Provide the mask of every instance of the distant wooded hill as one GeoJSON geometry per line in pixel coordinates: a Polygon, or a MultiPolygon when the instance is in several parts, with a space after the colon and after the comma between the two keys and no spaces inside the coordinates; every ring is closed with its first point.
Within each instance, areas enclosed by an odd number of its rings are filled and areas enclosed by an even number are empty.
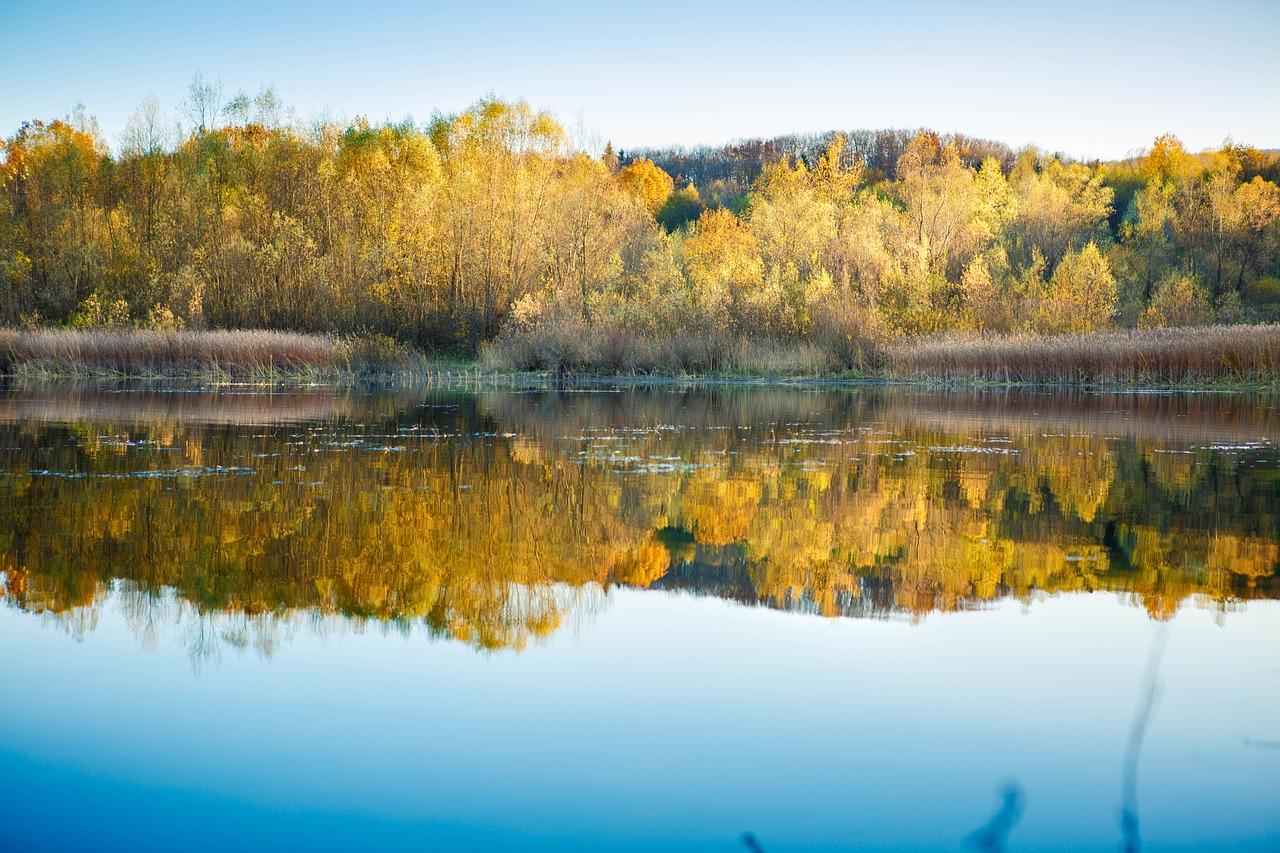
{"type": "MultiPolygon", "coordinates": [[[[722,145],[644,147],[618,152],[622,166],[647,158],[674,178],[677,186],[693,184],[708,198],[719,197],[725,204],[744,196],[767,164],[802,161],[811,169],[835,139],[843,137],[846,141],[842,154],[842,166],[848,168],[861,163],[870,181],[896,179],[898,162],[912,140],[923,134],[937,139],[940,147],[954,143],[965,166],[976,169],[988,158],[994,158],[1007,174],[1015,164],[1020,151],[1001,141],[955,133],[942,134],[927,128],[840,131],[783,135],[765,139],[757,138],[739,139],[722,145]]],[[[1280,148],[1250,149],[1260,155],[1246,180],[1258,175],[1272,182],[1280,182],[1280,148]]],[[[1130,161],[1091,161],[1092,165],[1122,165],[1130,161]]],[[[1051,157],[1065,163],[1073,160],[1068,155],[1057,151],[1051,157]]]]}

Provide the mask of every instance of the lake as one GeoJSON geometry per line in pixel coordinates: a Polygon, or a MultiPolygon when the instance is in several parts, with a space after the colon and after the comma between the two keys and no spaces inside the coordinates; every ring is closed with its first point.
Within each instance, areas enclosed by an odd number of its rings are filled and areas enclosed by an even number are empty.
{"type": "Polygon", "coordinates": [[[412,849],[417,850],[1117,850],[1280,850],[1280,400],[1243,394],[936,392],[899,388],[598,387],[574,390],[296,389],[34,385],[0,391],[0,778],[3,784],[2,850],[412,849]]]}

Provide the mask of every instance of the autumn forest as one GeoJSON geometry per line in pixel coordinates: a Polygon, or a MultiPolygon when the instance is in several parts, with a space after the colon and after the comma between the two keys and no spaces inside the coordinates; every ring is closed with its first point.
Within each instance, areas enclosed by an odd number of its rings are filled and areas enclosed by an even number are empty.
{"type": "Polygon", "coordinates": [[[218,84],[196,78],[181,109],[184,131],[151,98],[140,107],[114,147],[82,109],[58,121],[30,121],[5,141],[0,169],[0,326],[142,327],[164,329],[247,328],[387,336],[430,353],[473,355],[487,350],[512,367],[537,368],[586,356],[624,367],[642,342],[685,350],[675,360],[697,362],[701,351],[742,339],[811,343],[850,367],[875,343],[941,333],[1048,333],[1270,321],[1280,317],[1280,153],[1234,144],[1196,154],[1167,134],[1124,162],[1090,162],[934,131],[835,132],[688,150],[617,151],[522,103],[485,98],[464,112],[417,123],[303,123],[292,119],[273,90],[229,97],[218,84]]]}

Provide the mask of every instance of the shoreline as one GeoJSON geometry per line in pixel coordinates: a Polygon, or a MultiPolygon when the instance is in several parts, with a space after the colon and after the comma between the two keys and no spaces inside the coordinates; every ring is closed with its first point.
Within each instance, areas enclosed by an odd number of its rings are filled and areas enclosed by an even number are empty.
{"type": "Polygon", "coordinates": [[[333,388],[377,387],[470,390],[508,389],[573,392],[611,389],[682,388],[770,389],[783,388],[806,389],[898,388],[931,391],[1080,391],[1104,393],[1185,393],[1224,394],[1280,392],[1280,376],[1268,381],[1216,381],[1172,383],[1108,381],[1078,383],[1041,381],[940,380],[927,378],[812,376],[744,376],[713,374],[567,374],[560,376],[550,372],[505,372],[463,368],[455,371],[334,372],[321,374],[283,371],[272,373],[240,374],[200,371],[112,372],[96,370],[66,371],[25,370],[0,374],[0,391],[26,384],[121,384],[164,387],[333,388]]]}
{"type": "Polygon", "coordinates": [[[347,387],[365,385],[446,387],[589,389],[605,387],[885,387],[991,390],[1016,389],[1183,392],[1266,392],[1280,390],[1280,326],[1268,325],[1102,332],[1072,336],[946,337],[895,342],[879,352],[877,365],[860,370],[775,371],[730,364],[715,369],[678,372],[660,369],[602,370],[590,365],[559,365],[540,370],[503,365],[490,351],[477,358],[431,356],[378,335],[349,337],[255,330],[182,332],[123,329],[67,330],[0,330],[0,384],[62,382],[347,387]]]}

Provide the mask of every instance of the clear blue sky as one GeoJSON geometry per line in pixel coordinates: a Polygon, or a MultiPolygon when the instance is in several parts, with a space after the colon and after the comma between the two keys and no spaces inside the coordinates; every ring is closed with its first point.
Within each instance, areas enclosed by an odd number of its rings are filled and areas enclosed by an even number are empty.
{"type": "Polygon", "coordinates": [[[581,117],[616,146],[717,143],[740,137],[836,129],[927,126],[1089,156],[1112,157],[1147,145],[1159,132],[1173,131],[1195,150],[1225,139],[1280,148],[1280,1],[1224,0],[1215,4],[1172,2],[986,3],[927,2],[841,3],[812,0],[796,10],[748,0],[687,3],[396,2],[392,0],[293,3],[47,2],[0,0],[0,135],[10,136],[24,119],[60,117],[81,101],[114,143],[129,114],[151,93],[173,114],[194,72],[252,94],[268,82],[306,119],[327,110],[334,115],[426,119],[434,110],[457,111],[489,92],[553,110],[570,126],[581,117]]]}

